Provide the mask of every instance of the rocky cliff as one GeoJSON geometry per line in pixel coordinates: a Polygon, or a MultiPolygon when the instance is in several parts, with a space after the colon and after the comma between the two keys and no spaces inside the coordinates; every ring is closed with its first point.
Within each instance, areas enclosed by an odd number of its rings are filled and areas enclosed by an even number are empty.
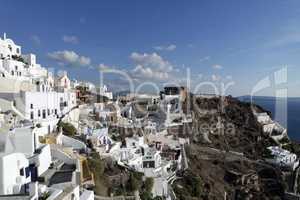
{"type": "Polygon", "coordinates": [[[193,122],[188,127],[186,134],[192,140],[191,145],[186,147],[189,166],[189,170],[183,173],[183,178],[176,181],[173,186],[178,199],[264,199],[282,199],[284,195],[285,185],[282,179],[282,175],[281,170],[262,161],[262,157],[266,147],[275,144],[273,140],[263,133],[261,125],[257,121],[253,113],[254,110],[260,112],[265,112],[261,107],[242,102],[234,98],[230,97],[201,98],[192,96],[183,104],[185,112],[192,114],[193,118],[193,122]]]}

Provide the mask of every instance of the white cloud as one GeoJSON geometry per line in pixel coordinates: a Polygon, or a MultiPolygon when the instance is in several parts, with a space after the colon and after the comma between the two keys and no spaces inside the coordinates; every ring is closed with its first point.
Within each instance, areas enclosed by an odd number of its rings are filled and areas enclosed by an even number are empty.
{"type": "Polygon", "coordinates": [[[210,60],[211,57],[210,56],[206,56],[202,58],[201,57],[199,61],[202,62],[209,60],[210,60]]]}
{"type": "Polygon", "coordinates": [[[222,69],[224,67],[222,65],[216,64],[211,67],[214,69],[222,69]]]}
{"type": "Polygon", "coordinates": [[[172,51],[176,49],[176,45],[172,44],[165,46],[157,46],[153,47],[155,50],[160,51],[172,51]]]}
{"type": "Polygon", "coordinates": [[[106,71],[116,70],[125,72],[125,70],[120,70],[116,68],[118,67],[113,66],[109,66],[105,64],[102,63],[98,65],[98,70],[103,71],[103,72],[106,71]]]}
{"type": "Polygon", "coordinates": [[[142,65],[143,67],[147,67],[156,68],[157,70],[168,71],[168,72],[173,70],[173,66],[167,61],[162,58],[161,56],[156,53],[148,54],[147,53],[141,54],[135,52],[131,54],[130,58],[138,65],[142,65]]]}
{"type": "MultiPolygon", "coordinates": [[[[150,54],[146,53],[140,53],[134,52],[130,54],[130,58],[134,64],[133,68],[127,70],[121,67],[109,66],[102,63],[97,66],[100,71],[111,70],[115,70],[123,72],[129,76],[134,82],[151,81],[159,84],[164,82],[175,81],[177,82],[181,80],[181,77],[175,78],[175,74],[179,73],[176,67],[175,69],[172,64],[166,60],[162,58],[159,54],[155,53],[150,54]]],[[[128,83],[127,79],[120,81],[124,83],[128,83]]],[[[112,82],[119,82],[117,79],[112,82]]]]}
{"type": "Polygon", "coordinates": [[[161,80],[168,79],[170,76],[170,72],[171,74],[174,70],[173,66],[167,61],[162,58],[162,57],[155,53],[149,54],[145,54],[147,53],[141,54],[137,53],[133,52],[130,57],[132,60],[136,65],[134,69],[132,71],[133,76],[139,77],[140,78],[144,78],[161,80]]]}
{"type": "Polygon", "coordinates": [[[78,37],[70,35],[71,36],[65,35],[62,37],[62,39],[65,43],[78,44],[79,42],[79,41],[78,37]]]}
{"type": "Polygon", "coordinates": [[[63,51],[57,51],[50,53],[48,53],[48,57],[56,61],[61,65],[68,66],[86,66],[90,65],[91,61],[92,60],[88,57],[78,55],[76,52],[72,51],[65,50],[63,51]]]}
{"type": "Polygon", "coordinates": [[[132,72],[136,75],[141,78],[155,79],[162,80],[170,78],[168,72],[158,71],[152,69],[147,67],[145,69],[143,66],[139,65],[135,67],[132,72]]]}
{"type": "Polygon", "coordinates": [[[41,43],[40,37],[36,35],[32,35],[30,38],[36,45],[40,45],[41,43]]]}

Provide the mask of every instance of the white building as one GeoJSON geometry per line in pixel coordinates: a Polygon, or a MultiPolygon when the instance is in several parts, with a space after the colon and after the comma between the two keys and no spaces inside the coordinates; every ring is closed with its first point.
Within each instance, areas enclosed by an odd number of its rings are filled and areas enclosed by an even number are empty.
{"type": "Polygon", "coordinates": [[[30,161],[32,172],[34,169],[35,177],[31,177],[34,179],[46,172],[50,166],[52,162],[52,158],[51,154],[50,145],[44,145],[37,149],[36,149],[35,153],[33,156],[29,158],[29,163],[30,161]]]}
{"type": "Polygon", "coordinates": [[[68,76],[67,77],[67,72],[63,72],[62,74],[58,76],[55,80],[55,86],[58,90],[63,91],[67,91],[65,90],[69,91],[71,88],[71,82],[68,76]]]}
{"type": "Polygon", "coordinates": [[[286,167],[294,170],[298,167],[299,163],[299,160],[297,159],[297,155],[281,148],[278,146],[271,146],[267,148],[271,152],[272,158],[267,158],[266,160],[271,163],[278,165],[281,167],[286,167]]]}
{"type": "Polygon", "coordinates": [[[28,185],[31,181],[31,175],[29,167],[29,161],[27,157],[33,155],[34,147],[33,143],[34,139],[32,135],[28,135],[27,136],[28,132],[23,132],[21,128],[21,130],[13,133],[1,133],[0,136],[0,195],[7,195],[25,193],[28,188],[28,185]]]}
{"type": "Polygon", "coordinates": [[[258,122],[262,124],[268,124],[272,122],[271,118],[270,117],[267,113],[255,113],[255,115],[257,119],[258,122]]]}
{"type": "Polygon", "coordinates": [[[144,152],[144,149],[148,147],[144,142],[144,138],[142,137],[133,137],[131,138],[125,138],[126,142],[125,141],[126,145],[123,145],[116,143],[112,149],[110,149],[109,154],[110,155],[117,161],[119,165],[136,170],[137,171],[142,172],[143,170],[143,164],[142,160],[144,152]]]}
{"type": "Polygon", "coordinates": [[[13,40],[9,39],[6,37],[6,33],[4,33],[3,38],[2,40],[0,37],[0,58],[10,58],[14,55],[19,56],[21,55],[21,47],[15,44],[13,40]]]}
{"type": "Polygon", "coordinates": [[[95,146],[96,147],[104,147],[105,151],[108,151],[111,146],[114,142],[109,136],[108,133],[108,128],[104,128],[96,129],[87,128],[84,132],[85,136],[86,134],[86,139],[90,139],[95,146]]]}
{"type": "Polygon", "coordinates": [[[6,70],[7,73],[6,73],[2,71],[2,77],[9,77],[8,75],[16,79],[21,79],[27,76],[28,74],[28,68],[26,68],[26,64],[22,62],[16,60],[10,59],[4,59],[0,61],[3,69],[6,70]]]}
{"type": "Polygon", "coordinates": [[[0,186],[0,195],[16,194],[23,193],[27,192],[28,188],[28,183],[34,180],[43,173],[48,170],[52,162],[52,159],[49,145],[37,145],[37,138],[35,133],[35,129],[31,129],[30,127],[24,127],[22,128],[16,128],[11,131],[7,132],[0,132],[0,139],[0,181],[4,181],[0,186]]]}
{"type": "Polygon", "coordinates": [[[136,94],[134,98],[136,101],[141,102],[146,102],[150,105],[157,104],[160,102],[160,96],[158,95],[141,94],[140,94],[136,94]]]}
{"type": "Polygon", "coordinates": [[[36,149],[37,148],[35,135],[34,130],[29,127],[24,127],[20,128],[15,128],[7,133],[0,133],[1,135],[1,141],[5,142],[6,143],[5,147],[5,152],[8,153],[15,152],[19,152],[23,153],[26,157],[30,157],[33,156],[36,149]]]}
{"type": "Polygon", "coordinates": [[[24,115],[26,119],[33,120],[47,119],[51,116],[56,118],[61,116],[69,111],[76,106],[76,93],[68,92],[62,93],[64,92],[21,92],[20,97],[15,99],[16,106],[24,115]]]}
{"type": "Polygon", "coordinates": [[[93,92],[91,93],[96,93],[96,87],[93,83],[89,82],[79,82],[76,80],[74,81],[73,82],[73,87],[75,88],[80,87],[84,88],[88,91],[93,92]]]}
{"type": "Polygon", "coordinates": [[[113,100],[113,96],[112,92],[109,92],[107,87],[108,86],[105,85],[101,86],[99,90],[99,94],[102,96],[104,96],[111,100],[112,98],[113,100]]]}
{"type": "Polygon", "coordinates": [[[275,140],[278,141],[287,136],[287,130],[283,127],[277,122],[273,121],[270,116],[266,113],[254,113],[254,114],[256,117],[258,122],[263,126],[263,132],[269,134],[270,137],[275,140]]]}
{"type": "Polygon", "coordinates": [[[43,192],[42,187],[38,188],[38,177],[42,177],[51,174],[51,165],[64,163],[76,166],[76,170],[71,173],[67,173],[70,177],[70,181],[53,182],[50,189],[46,187],[51,194],[48,200],[57,198],[64,200],[72,199],[77,200],[94,200],[94,193],[89,191],[80,191],[80,163],[79,156],[70,156],[76,149],[86,149],[86,145],[78,140],[62,135],[57,140],[60,144],[50,148],[50,145],[39,143],[40,137],[53,131],[60,117],[66,120],[65,115],[69,116],[70,111],[73,112],[76,105],[76,93],[73,91],[71,82],[66,73],[56,78],[45,68],[38,64],[35,54],[29,54],[25,55],[21,53],[21,47],[15,44],[12,39],[8,39],[5,34],[2,40],[0,37],[0,106],[1,111],[5,111],[0,117],[0,195],[11,195],[9,196],[1,196],[0,199],[20,199],[20,198],[36,200],[43,192]],[[62,146],[66,146],[66,149],[70,150],[70,154],[62,150],[62,146]],[[6,112],[13,113],[13,119],[6,112]]]}
{"type": "Polygon", "coordinates": [[[71,110],[76,107],[76,93],[70,92],[64,92],[46,91],[42,92],[30,91],[23,91],[18,94],[10,93],[12,94],[0,94],[0,98],[6,99],[2,101],[6,103],[8,108],[15,112],[21,119],[25,119],[32,122],[34,126],[39,125],[39,132],[43,135],[50,133],[55,129],[59,118],[66,114],[71,110]]]}
{"type": "Polygon", "coordinates": [[[161,160],[160,151],[155,150],[157,149],[151,148],[147,148],[145,151],[145,153],[143,157],[143,168],[146,169],[144,168],[151,169],[155,169],[159,167],[161,167],[161,160]]]}
{"type": "Polygon", "coordinates": [[[116,103],[95,103],[94,106],[94,112],[99,119],[101,123],[105,124],[105,122],[109,122],[116,123],[121,117],[121,110],[118,104],[116,103]]]}
{"type": "Polygon", "coordinates": [[[0,155],[0,193],[1,195],[5,195],[16,194],[25,193],[26,188],[31,181],[31,179],[29,171],[29,162],[25,155],[21,153],[12,153],[8,154],[2,153],[0,155]]]}
{"type": "Polygon", "coordinates": [[[36,63],[36,57],[34,54],[30,54],[26,55],[21,54],[21,46],[15,44],[13,40],[6,38],[6,34],[4,34],[4,38],[2,40],[0,37],[0,67],[1,77],[10,78],[12,78],[18,80],[29,80],[34,77],[42,77],[47,75],[47,70],[40,65],[36,63]]]}

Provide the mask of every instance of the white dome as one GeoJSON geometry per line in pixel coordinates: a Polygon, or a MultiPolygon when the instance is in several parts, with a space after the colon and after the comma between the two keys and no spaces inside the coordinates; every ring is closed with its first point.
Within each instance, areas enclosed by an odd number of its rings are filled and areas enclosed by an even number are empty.
{"type": "Polygon", "coordinates": [[[8,44],[15,45],[14,41],[10,39],[7,39],[5,40],[8,44]]]}

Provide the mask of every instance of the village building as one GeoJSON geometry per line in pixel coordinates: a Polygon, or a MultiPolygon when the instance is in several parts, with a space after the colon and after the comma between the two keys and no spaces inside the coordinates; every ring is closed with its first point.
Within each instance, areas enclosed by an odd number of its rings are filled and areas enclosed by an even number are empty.
{"type": "Polygon", "coordinates": [[[299,165],[299,159],[298,159],[296,154],[290,152],[278,146],[271,146],[267,148],[270,152],[270,156],[266,158],[267,161],[273,164],[277,165],[281,167],[290,169],[295,170],[299,165]]]}

